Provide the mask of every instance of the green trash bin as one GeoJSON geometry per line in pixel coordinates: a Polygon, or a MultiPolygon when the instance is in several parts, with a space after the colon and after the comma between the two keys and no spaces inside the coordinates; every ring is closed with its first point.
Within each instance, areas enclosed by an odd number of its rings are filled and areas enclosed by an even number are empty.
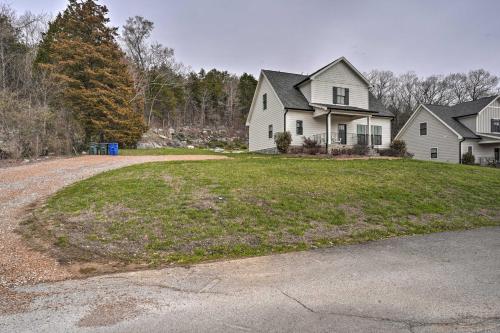
{"type": "Polygon", "coordinates": [[[107,155],[108,151],[107,153],[107,144],[105,143],[100,143],[99,146],[99,155],[107,155]]]}
{"type": "Polygon", "coordinates": [[[89,146],[89,155],[97,155],[98,153],[98,148],[96,143],[91,143],[89,146]]]}

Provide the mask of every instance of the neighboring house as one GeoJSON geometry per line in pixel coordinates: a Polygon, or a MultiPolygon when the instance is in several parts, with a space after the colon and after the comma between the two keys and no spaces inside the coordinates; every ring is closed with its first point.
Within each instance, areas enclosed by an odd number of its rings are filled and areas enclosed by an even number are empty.
{"type": "Polygon", "coordinates": [[[500,94],[451,106],[426,105],[421,104],[396,136],[395,139],[406,141],[408,151],[414,154],[415,159],[440,161],[444,162],[460,163],[462,154],[469,151],[474,155],[477,163],[485,164],[489,162],[500,160],[500,94]]]}
{"type": "Polygon", "coordinates": [[[364,144],[377,148],[388,148],[391,141],[391,122],[393,116],[369,90],[370,85],[368,81],[355,67],[342,57],[325,66],[310,75],[297,74],[266,70],[262,70],[246,123],[249,128],[249,151],[276,152],[274,137],[277,132],[289,131],[292,135],[292,146],[301,146],[305,137],[316,139],[322,145],[328,148],[364,144]]]}

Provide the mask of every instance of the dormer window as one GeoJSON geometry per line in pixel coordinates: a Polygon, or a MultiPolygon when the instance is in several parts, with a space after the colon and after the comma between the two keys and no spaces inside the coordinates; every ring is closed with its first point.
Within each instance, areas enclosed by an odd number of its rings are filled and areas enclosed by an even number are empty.
{"type": "Polygon", "coordinates": [[[500,133],[500,119],[491,119],[491,132],[500,133]]]}
{"type": "Polygon", "coordinates": [[[338,87],[333,87],[333,104],[345,105],[349,105],[349,90],[348,88],[338,87]]]}

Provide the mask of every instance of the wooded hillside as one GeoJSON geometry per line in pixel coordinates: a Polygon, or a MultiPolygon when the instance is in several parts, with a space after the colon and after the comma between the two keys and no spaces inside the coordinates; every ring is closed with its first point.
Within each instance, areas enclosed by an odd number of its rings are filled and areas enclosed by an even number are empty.
{"type": "Polygon", "coordinates": [[[178,128],[186,126],[195,128],[224,129],[232,136],[245,137],[245,121],[257,82],[253,76],[245,73],[240,76],[216,69],[195,72],[175,60],[173,50],[149,39],[154,24],[140,16],[128,19],[119,36],[118,28],[109,26],[108,9],[92,0],[69,0],[67,9],[49,23],[46,16],[29,13],[18,15],[6,5],[0,6],[0,158],[36,157],[51,154],[69,154],[85,150],[91,141],[117,141],[122,146],[133,147],[148,127],[178,128]]]}
{"type": "MultiPolygon", "coordinates": [[[[110,26],[107,8],[91,0],[69,0],[67,8],[50,22],[46,16],[29,13],[17,14],[8,5],[0,5],[0,158],[36,157],[51,154],[65,154],[76,153],[86,149],[90,141],[117,141],[122,146],[132,147],[148,128],[177,129],[183,128],[221,130],[229,136],[246,139],[245,122],[257,82],[254,76],[244,73],[240,76],[220,69],[194,71],[175,58],[173,49],[151,40],[154,23],[140,16],[130,17],[120,29],[110,26]]],[[[398,131],[420,102],[449,105],[498,93],[498,77],[480,68],[468,73],[455,73],[444,76],[434,75],[423,78],[412,72],[397,75],[392,72],[375,70],[365,74],[373,85],[372,90],[396,116],[393,126],[393,134],[398,131]]],[[[252,68],[248,71],[256,72],[260,69],[252,68]]]]}

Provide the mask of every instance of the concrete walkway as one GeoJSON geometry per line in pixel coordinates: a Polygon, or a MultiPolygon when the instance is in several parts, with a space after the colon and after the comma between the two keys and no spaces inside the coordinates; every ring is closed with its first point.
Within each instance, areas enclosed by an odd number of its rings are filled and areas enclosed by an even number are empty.
{"type": "Polygon", "coordinates": [[[410,333],[439,332],[500,332],[500,227],[391,239],[359,245],[344,246],[320,250],[197,265],[189,268],[174,268],[126,273],[16,288],[19,304],[0,316],[0,332],[252,332],[406,332],[410,333]]]}

